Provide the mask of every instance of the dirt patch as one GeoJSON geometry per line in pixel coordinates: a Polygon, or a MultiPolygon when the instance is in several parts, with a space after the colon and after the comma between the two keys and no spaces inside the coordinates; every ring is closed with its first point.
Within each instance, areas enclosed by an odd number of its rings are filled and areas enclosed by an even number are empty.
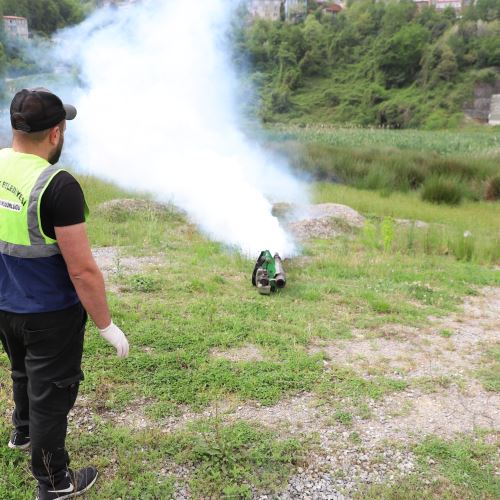
{"type": "Polygon", "coordinates": [[[402,226],[409,227],[413,226],[414,228],[421,229],[426,229],[430,227],[430,224],[426,222],[418,220],[400,219],[396,218],[395,221],[398,224],[402,226]]]}
{"type": "Polygon", "coordinates": [[[378,330],[369,332],[371,339],[364,338],[364,332],[357,332],[357,338],[349,341],[339,340],[334,342],[316,341],[310,347],[310,353],[324,352],[327,357],[327,364],[347,364],[364,375],[379,371],[404,375],[409,378],[416,377],[437,377],[442,376],[470,378],[473,371],[481,366],[483,353],[490,347],[500,342],[500,288],[486,287],[476,296],[466,298],[461,312],[445,318],[430,318],[432,326],[421,329],[411,328],[400,325],[389,325],[378,330]]]}
{"type": "Polygon", "coordinates": [[[363,227],[365,222],[365,218],[355,210],[348,206],[340,204],[328,203],[324,203],[322,204],[317,204],[306,207],[302,213],[298,215],[296,220],[316,220],[326,218],[334,218],[343,221],[349,225],[355,227],[363,227]]]}
{"type": "Polygon", "coordinates": [[[242,361],[264,361],[265,357],[259,347],[254,345],[248,344],[247,345],[226,350],[212,349],[211,353],[210,353],[213,358],[220,359],[224,359],[235,362],[242,361]]]}
{"type": "Polygon", "coordinates": [[[106,280],[114,276],[121,275],[140,274],[143,270],[149,266],[160,266],[165,264],[165,254],[160,254],[141,257],[134,257],[123,255],[125,249],[118,247],[100,247],[92,250],[93,255],[106,280]]]}
{"type": "MultiPolygon", "coordinates": [[[[355,210],[348,206],[340,204],[330,203],[317,204],[304,207],[300,207],[290,204],[280,203],[273,206],[273,214],[280,218],[293,235],[300,240],[304,240],[310,238],[318,238],[325,239],[337,237],[344,234],[350,234],[362,228],[366,221],[365,217],[355,210]]],[[[401,226],[413,227],[419,229],[426,229],[431,225],[420,220],[395,219],[396,223],[401,226]]]]}
{"type": "Polygon", "coordinates": [[[142,398],[134,401],[128,404],[126,411],[110,410],[104,407],[96,407],[88,397],[82,395],[79,396],[75,405],[69,414],[68,419],[69,424],[68,433],[72,432],[74,428],[89,431],[94,430],[97,416],[104,421],[112,422],[114,424],[136,430],[150,429],[154,428],[154,423],[144,412],[145,409],[152,401],[142,398]]]}
{"type": "Polygon", "coordinates": [[[355,210],[345,205],[330,203],[318,204],[301,207],[290,204],[280,203],[273,206],[273,214],[279,217],[291,233],[297,238],[303,240],[310,238],[329,238],[336,237],[342,234],[348,234],[364,226],[365,218],[355,210]]]}
{"type": "Polygon", "coordinates": [[[465,388],[453,385],[445,389],[427,394],[417,390],[409,390],[402,393],[396,393],[388,396],[379,404],[374,404],[371,409],[374,417],[368,422],[356,421],[354,427],[367,441],[388,439],[403,442],[419,442],[424,436],[434,434],[447,439],[459,434],[469,434],[480,429],[495,431],[500,430],[500,400],[497,394],[485,391],[478,383],[472,382],[465,388]]]}

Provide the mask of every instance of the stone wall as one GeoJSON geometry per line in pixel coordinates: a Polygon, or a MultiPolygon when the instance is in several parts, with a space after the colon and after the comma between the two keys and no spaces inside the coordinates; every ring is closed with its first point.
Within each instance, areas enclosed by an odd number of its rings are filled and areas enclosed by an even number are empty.
{"type": "Polygon", "coordinates": [[[500,125],[500,94],[494,94],[491,99],[490,111],[489,118],[489,122],[487,122],[491,125],[500,125]]]}
{"type": "Polygon", "coordinates": [[[488,123],[492,98],[493,95],[500,94],[500,78],[498,78],[495,84],[485,83],[479,83],[475,85],[473,99],[465,104],[464,109],[466,116],[482,123],[488,123]]]}

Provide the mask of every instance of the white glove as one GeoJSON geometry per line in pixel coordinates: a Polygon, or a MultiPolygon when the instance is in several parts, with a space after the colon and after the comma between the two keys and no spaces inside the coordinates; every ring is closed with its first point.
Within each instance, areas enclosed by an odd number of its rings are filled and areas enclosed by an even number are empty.
{"type": "Polygon", "coordinates": [[[100,333],[102,337],[116,348],[117,352],[117,356],[121,358],[126,358],[129,353],[129,344],[125,335],[120,328],[116,326],[112,321],[109,326],[103,329],[99,329],[100,333]]]}

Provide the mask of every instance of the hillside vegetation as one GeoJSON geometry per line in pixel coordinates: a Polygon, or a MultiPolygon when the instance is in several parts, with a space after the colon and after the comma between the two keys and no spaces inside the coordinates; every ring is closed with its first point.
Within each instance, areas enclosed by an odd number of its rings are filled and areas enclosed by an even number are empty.
{"type": "Polygon", "coordinates": [[[495,83],[500,65],[500,0],[479,0],[459,17],[450,8],[440,12],[432,7],[418,9],[413,1],[386,2],[354,1],[340,14],[332,16],[319,9],[296,23],[261,20],[243,25],[235,36],[238,49],[237,63],[248,73],[249,80],[258,90],[259,101],[256,106],[264,120],[270,122],[321,123],[344,123],[395,128],[420,127],[431,129],[457,126],[463,119],[462,105],[471,98],[474,84],[478,82],[495,83]]]}

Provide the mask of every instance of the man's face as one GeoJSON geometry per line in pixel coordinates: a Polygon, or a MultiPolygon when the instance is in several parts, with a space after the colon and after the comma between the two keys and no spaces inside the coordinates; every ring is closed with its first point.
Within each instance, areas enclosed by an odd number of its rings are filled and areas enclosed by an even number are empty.
{"type": "Polygon", "coordinates": [[[60,132],[58,144],[55,146],[48,159],[49,163],[53,165],[57,163],[59,161],[62,151],[64,143],[64,126],[59,127],[60,132]]]}

